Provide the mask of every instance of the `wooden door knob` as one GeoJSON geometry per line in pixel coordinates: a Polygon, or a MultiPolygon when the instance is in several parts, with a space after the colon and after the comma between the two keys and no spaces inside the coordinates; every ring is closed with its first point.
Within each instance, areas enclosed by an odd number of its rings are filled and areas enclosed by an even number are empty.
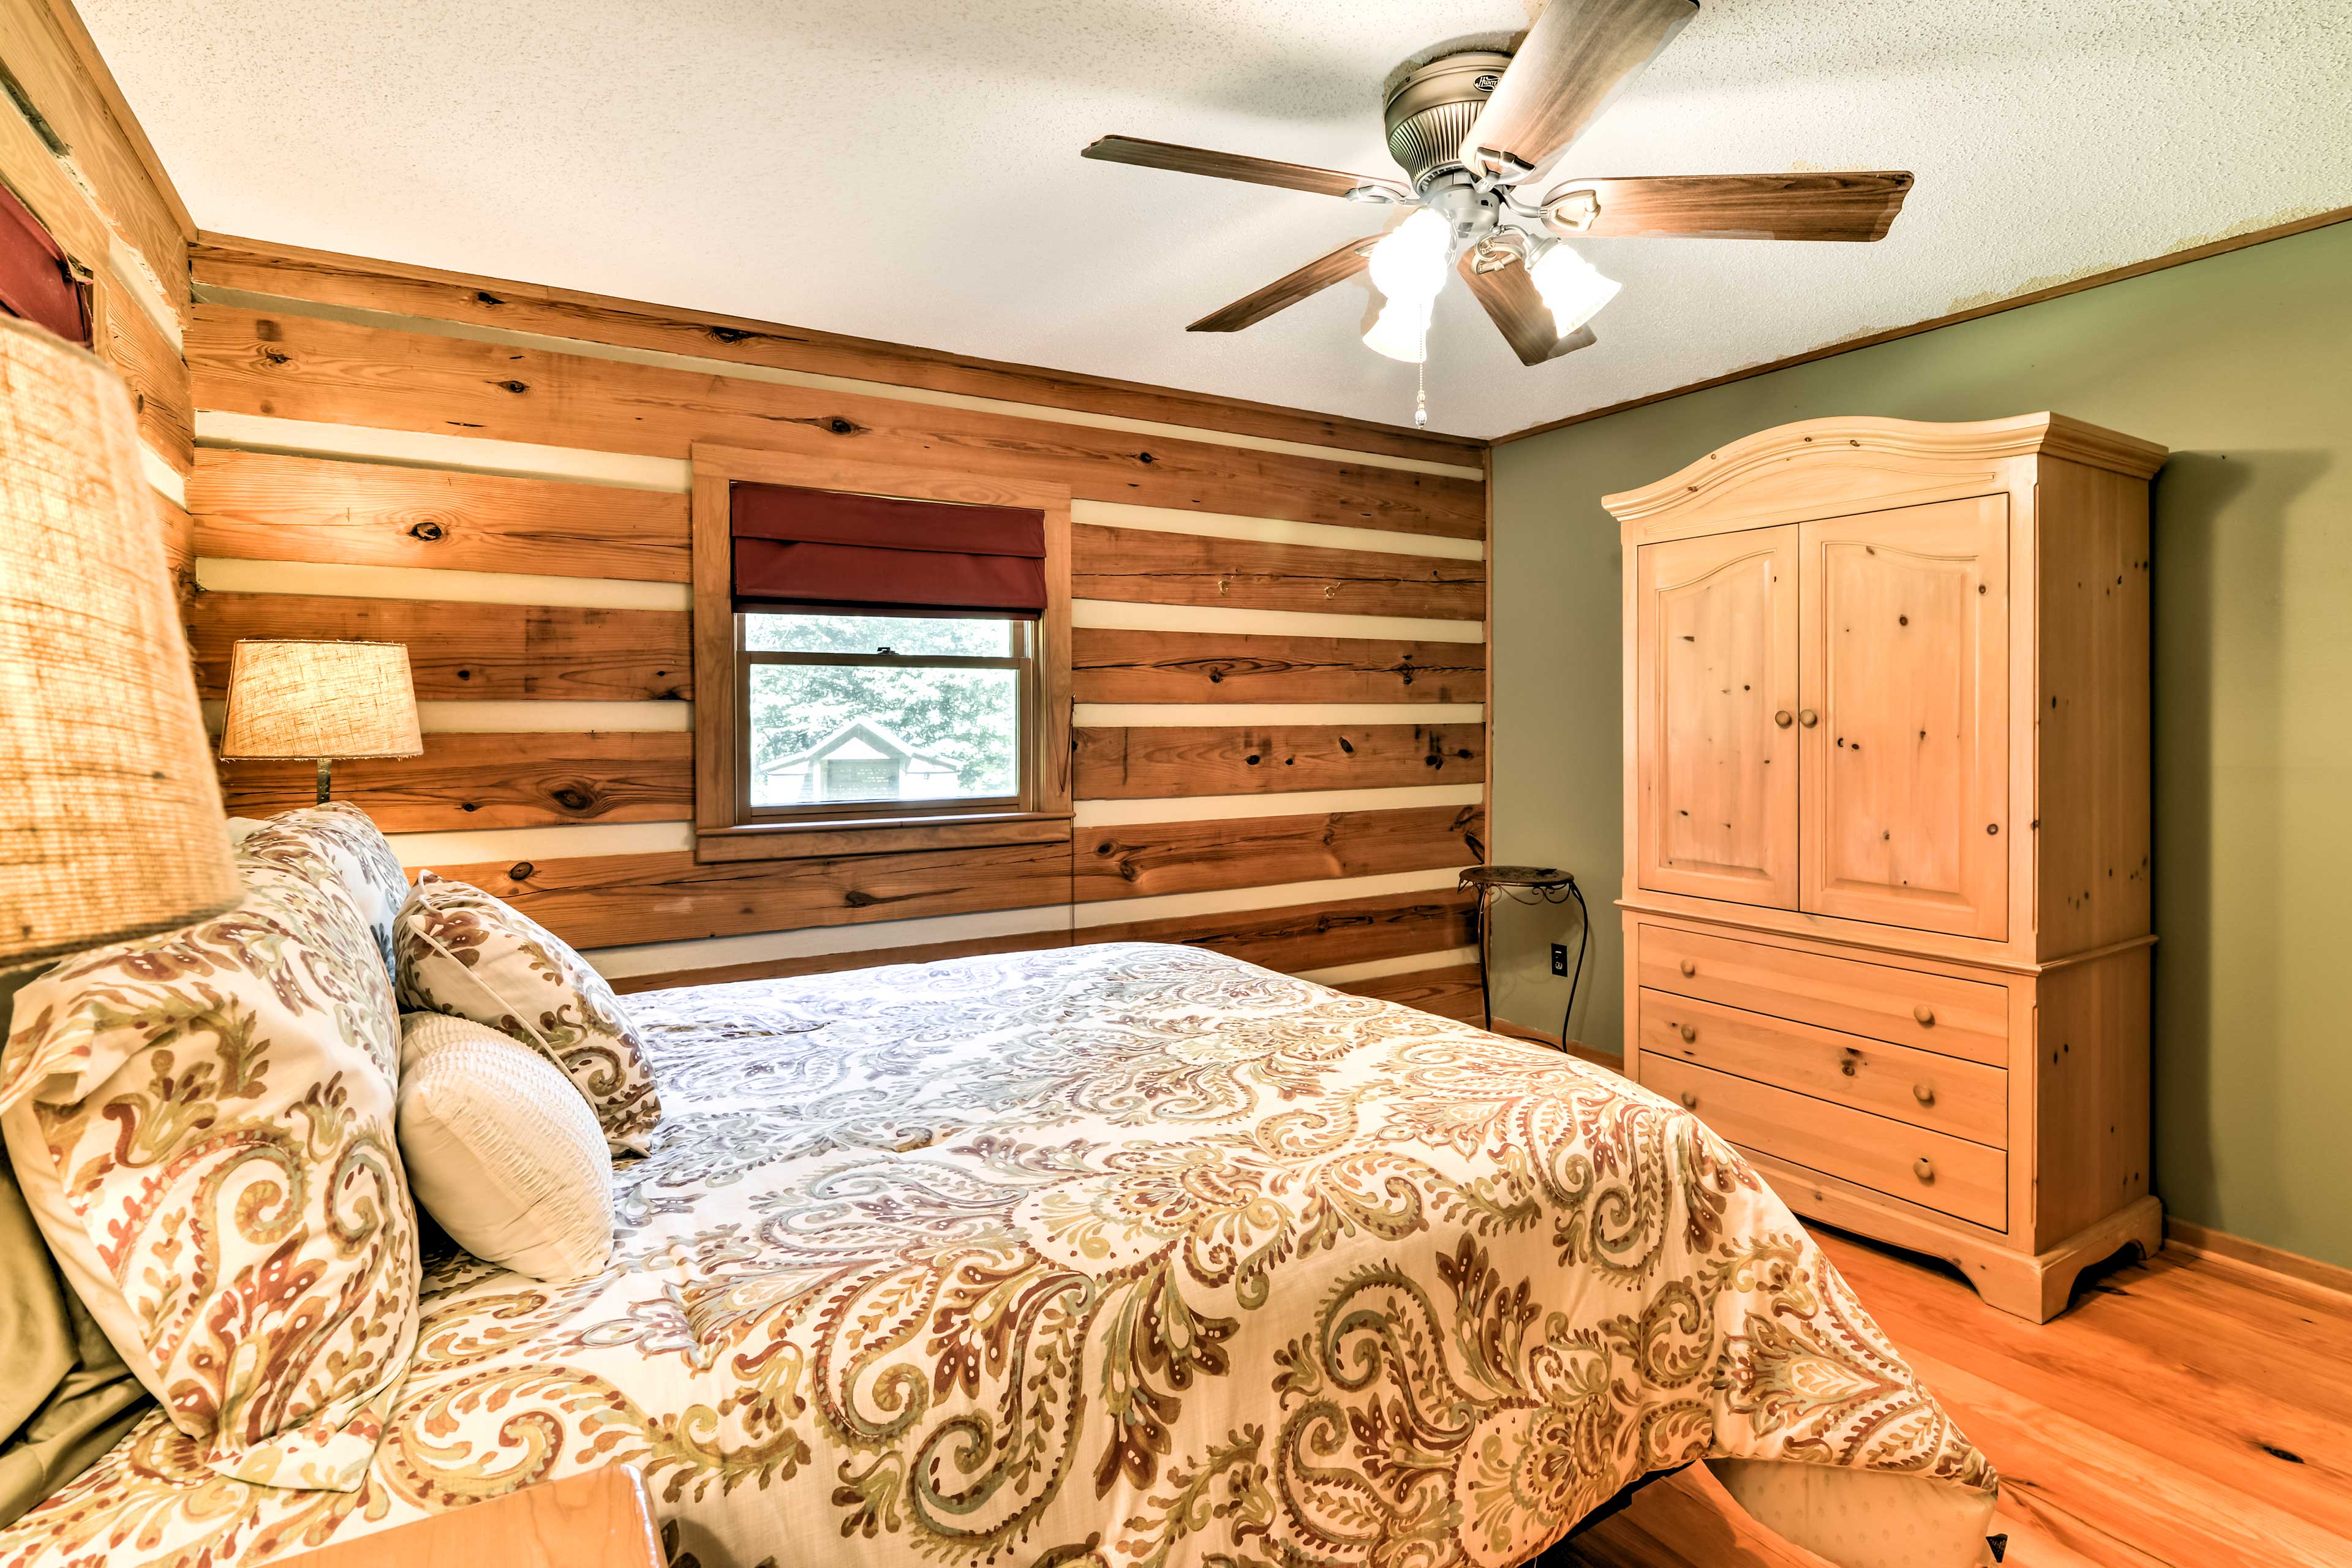
{"type": "Polygon", "coordinates": [[[1935,1178],[1934,1168],[1930,1160],[1926,1157],[1920,1157],[1914,1163],[1915,1175],[1923,1183],[1932,1183],[1935,1178]]]}
{"type": "Polygon", "coordinates": [[[1819,721],[1819,714],[1808,707],[1800,710],[1798,717],[1801,723],[1808,729],[1815,727],[1819,721]]]}
{"type": "Polygon", "coordinates": [[[1695,1041],[1696,1036],[1696,1031],[1694,1026],[1685,1024],[1678,1026],[1681,1038],[1686,1043],[1695,1041]]]}
{"type": "Polygon", "coordinates": [[[1793,716],[1787,710],[1780,710],[1774,713],[1774,721],[1777,727],[1783,729],[1790,727],[1793,721],[1793,716]]]}
{"type": "Polygon", "coordinates": [[[1923,1107],[1934,1105],[1936,1099],[1935,1090],[1931,1085],[1923,1083],[1915,1085],[1914,1089],[1915,1098],[1923,1107]]]}
{"type": "Polygon", "coordinates": [[[1685,1109],[1696,1110],[1698,1098],[1694,1090],[1685,1089],[1678,1097],[1685,1109]]]}
{"type": "Polygon", "coordinates": [[[1914,1006],[1913,1013],[1916,1021],[1922,1026],[1932,1026],[1935,1022],[1935,1014],[1931,1008],[1924,1005],[1918,1005],[1914,1006]]]}
{"type": "Polygon", "coordinates": [[[1681,961],[1679,967],[1681,973],[1685,977],[1694,977],[1697,969],[1694,960],[1685,958],[1681,961]]]}

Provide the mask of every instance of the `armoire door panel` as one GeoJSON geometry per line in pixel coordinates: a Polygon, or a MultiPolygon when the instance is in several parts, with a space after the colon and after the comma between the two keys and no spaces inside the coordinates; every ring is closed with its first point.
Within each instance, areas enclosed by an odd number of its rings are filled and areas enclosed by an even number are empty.
{"type": "Polygon", "coordinates": [[[1799,529],[1791,525],[1643,546],[1637,562],[1635,679],[1639,766],[1637,881],[1645,889],[1795,909],[1798,890],[1798,573],[1799,529]]]}
{"type": "Polygon", "coordinates": [[[1801,524],[1801,909],[1812,913],[1996,940],[2007,935],[2008,515],[2005,493],[1801,524]]]}

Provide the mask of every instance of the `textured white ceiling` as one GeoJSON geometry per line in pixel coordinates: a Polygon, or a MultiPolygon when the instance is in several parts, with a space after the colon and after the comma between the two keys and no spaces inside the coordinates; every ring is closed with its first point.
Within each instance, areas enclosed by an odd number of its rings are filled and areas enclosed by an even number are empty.
{"type": "MultiPolygon", "coordinates": [[[[1011,0],[830,5],[767,0],[79,0],[83,16],[201,226],[222,231],[1392,421],[1409,418],[1414,374],[1360,346],[1367,284],[1340,287],[1234,337],[1185,334],[1183,324],[1380,222],[1350,203],[1080,160],[1085,143],[1108,132],[1385,174],[1377,89],[1392,64],[1437,38],[1526,25],[1523,0],[1011,0]]],[[[1457,286],[1440,302],[1428,371],[1433,427],[1489,436],[2352,201],[2352,0],[1706,0],[1703,13],[1559,166],[1564,175],[1909,168],[1918,184],[1887,240],[1865,247],[1707,240],[1591,240],[1586,253],[1627,288],[1595,323],[1601,344],[1536,370],[1521,368],[1457,286]]]]}

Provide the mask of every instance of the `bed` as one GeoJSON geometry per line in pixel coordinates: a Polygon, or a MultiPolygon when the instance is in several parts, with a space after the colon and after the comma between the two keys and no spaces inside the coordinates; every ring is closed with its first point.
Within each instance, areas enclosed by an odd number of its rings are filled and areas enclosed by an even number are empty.
{"type": "Polygon", "coordinates": [[[620,1245],[605,1275],[544,1286],[446,1250],[428,1263],[418,1345],[372,1470],[357,1492],[294,1492],[219,1478],[159,1415],[0,1538],[0,1565],[257,1563],[596,1465],[640,1467],[677,1558],[711,1568],[832,1564],[1471,1565],[1521,1563],[1643,1475],[1705,1459],[1764,1521],[1853,1562],[1838,1514],[1925,1532],[1922,1562],[1979,1562],[1996,1479],[1792,1218],[1734,1152],[1676,1106],[1561,1054],[1187,947],[1109,944],[648,994],[629,1003],[650,1041],[666,1112],[650,1156],[615,1167],[620,1245]]]}

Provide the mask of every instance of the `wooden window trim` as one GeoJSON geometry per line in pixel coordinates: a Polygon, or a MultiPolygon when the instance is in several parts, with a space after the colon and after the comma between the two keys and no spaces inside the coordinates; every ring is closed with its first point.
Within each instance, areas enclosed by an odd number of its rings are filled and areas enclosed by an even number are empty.
{"type": "Polygon", "coordinates": [[[695,859],[702,863],[800,858],[1063,841],[1071,830],[1070,489],[998,474],[961,458],[954,468],[862,461],[696,442],[691,447],[695,859]],[[876,811],[865,817],[753,821],[740,758],[746,695],[739,667],[731,577],[732,542],[730,487],[736,482],[774,484],[959,504],[1034,509],[1044,515],[1047,608],[1035,626],[1036,712],[1025,727],[1027,792],[1013,810],[876,811]]]}

